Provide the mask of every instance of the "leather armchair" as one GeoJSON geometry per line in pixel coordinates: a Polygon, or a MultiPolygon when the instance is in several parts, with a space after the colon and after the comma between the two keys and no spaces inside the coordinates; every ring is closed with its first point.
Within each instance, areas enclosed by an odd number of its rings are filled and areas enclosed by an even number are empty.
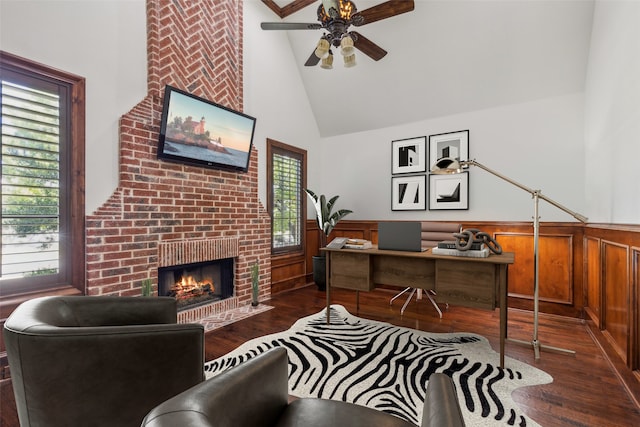
{"type": "Polygon", "coordinates": [[[23,303],[10,315],[4,326],[4,334],[19,420],[22,426],[106,426],[113,427],[139,426],[146,413],[158,404],[204,380],[204,328],[196,324],[177,324],[176,302],[173,298],[151,297],[72,296],[37,298],[23,303]]]}
{"type": "MultiPolygon", "coordinates": [[[[171,427],[180,426],[203,427],[272,427],[315,427],[338,426],[361,427],[416,427],[411,423],[386,413],[362,406],[339,401],[310,398],[293,399],[289,404],[288,391],[288,364],[287,353],[284,348],[275,348],[224,372],[178,395],[154,408],[144,419],[142,427],[171,427]]],[[[449,377],[443,374],[433,374],[429,381],[423,416],[422,427],[441,426],[455,427],[464,425],[453,383],[449,377]]]]}

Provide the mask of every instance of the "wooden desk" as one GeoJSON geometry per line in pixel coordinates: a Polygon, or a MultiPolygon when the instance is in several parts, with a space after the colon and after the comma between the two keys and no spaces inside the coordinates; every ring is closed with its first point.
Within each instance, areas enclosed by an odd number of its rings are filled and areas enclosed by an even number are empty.
{"type": "Polygon", "coordinates": [[[436,291],[435,298],[437,302],[468,307],[493,310],[500,307],[500,366],[504,368],[504,351],[507,329],[507,281],[508,265],[514,263],[514,253],[507,253],[481,258],[476,258],[436,255],[429,250],[424,252],[413,252],[382,250],[375,248],[369,249],[321,249],[326,255],[326,273],[327,323],[330,322],[331,287],[363,291],[370,291],[380,284],[405,288],[409,287],[436,291]]]}

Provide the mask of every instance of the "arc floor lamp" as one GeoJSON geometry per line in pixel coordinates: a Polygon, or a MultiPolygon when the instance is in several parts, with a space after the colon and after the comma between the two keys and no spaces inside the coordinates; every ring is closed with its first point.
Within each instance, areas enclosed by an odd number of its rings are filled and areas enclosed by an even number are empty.
{"type": "Polygon", "coordinates": [[[442,158],[435,163],[430,171],[435,174],[454,174],[461,173],[466,166],[475,166],[531,194],[534,201],[533,232],[534,246],[534,324],[533,337],[531,342],[513,339],[508,340],[520,344],[531,345],[533,349],[536,360],[540,358],[540,349],[547,349],[553,351],[569,353],[575,353],[574,351],[557,347],[542,345],[538,338],[539,295],[539,224],[540,220],[539,213],[539,200],[541,199],[547,202],[572,216],[583,223],[587,223],[587,218],[580,214],[570,210],[559,203],[543,195],[541,190],[534,190],[511,179],[493,170],[474,160],[459,161],[451,158],[442,158]]]}

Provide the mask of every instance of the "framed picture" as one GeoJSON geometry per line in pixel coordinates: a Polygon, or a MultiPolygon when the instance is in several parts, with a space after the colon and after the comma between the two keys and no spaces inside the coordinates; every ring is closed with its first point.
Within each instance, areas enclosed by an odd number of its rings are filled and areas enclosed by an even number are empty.
{"type": "Polygon", "coordinates": [[[429,210],[465,210],[469,208],[469,175],[467,171],[462,173],[450,175],[441,175],[433,174],[429,175],[429,210]]]}
{"type": "Polygon", "coordinates": [[[426,136],[392,141],[392,174],[400,174],[426,172],[426,136]]]}
{"type": "Polygon", "coordinates": [[[429,165],[430,169],[437,161],[443,158],[452,158],[459,161],[469,159],[469,129],[461,131],[439,134],[429,136],[429,165]]]}
{"type": "Polygon", "coordinates": [[[392,177],[392,211],[405,210],[426,210],[426,175],[419,175],[417,176],[410,176],[392,177]]]}

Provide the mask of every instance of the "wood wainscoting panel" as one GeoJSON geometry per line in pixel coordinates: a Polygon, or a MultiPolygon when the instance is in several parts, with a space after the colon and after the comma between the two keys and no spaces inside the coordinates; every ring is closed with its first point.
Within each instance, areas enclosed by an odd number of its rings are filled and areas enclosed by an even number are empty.
{"type": "MultiPolygon", "coordinates": [[[[539,234],[539,300],[562,304],[573,305],[573,236],[568,234],[539,234]]],[[[534,271],[534,243],[532,234],[522,233],[499,233],[494,234],[500,243],[504,251],[516,253],[515,263],[509,268],[509,296],[529,299],[533,299],[534,271]]]]}
{"type": "Polygon", "coordinates": [[[630,338],[629,285],[629,246],[606,240],[602,240],[602,258],[603,264],[602,279],[602,285],[604,292],[604,308],[602,318],[603,333],[608,338],[618,354],[626,364],[629,360],[628,355],[630,338]]]}
{"type": "Polygon", "coordinates": [[[601,283],[601,243],[599,238],[589,237],[585,237],[585,242],[584,246],[585,254],[585,268],[584,272],[585,294],[585,312],[598,328],[601,328],[602,297],[603,293],[601,283]]]}
{"type": "Polygon", "coordinates": [[[331,239],[328,240],[328,244],[333,238],[338,237],[345,237],[353,239],[364,239],[364,231],[362,230],[335,230],[331,235],[331,239]]]}
{"type": "Polygon", "coordinates": [[[631,337],[631,345],[630,354],[632,355],[630,368],[632,369],[640,384],[640,247],[633,247],[631,255],[632,259],[631,263],[632,273],[632,291],[631,298],[632,302],[631,307],[631,329],[630,333],[631,337]]]}
{"type": "Polygon", "coordinates": [[[308,283],[306,262],[304,254],[300,253],[299,254],[272,256],[271,263],[271,293],[273,294],[305,286],[308,283]]]}

